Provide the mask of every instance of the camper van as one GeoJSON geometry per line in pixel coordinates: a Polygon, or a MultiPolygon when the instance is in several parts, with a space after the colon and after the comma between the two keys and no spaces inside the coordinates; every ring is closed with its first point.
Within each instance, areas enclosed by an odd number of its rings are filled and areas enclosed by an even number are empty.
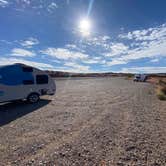
{"type": "Polygon", "coordinates": [[[48,74],[43,71],[33,67],[22,64],[13,64],[11,65],[1,66],[0,69],[0,102],[5,102],[19,100],[26,100],[31,103],[35,103],[39,101],[41,95],[54,95],[56,90],[56,87],[55,82],[48,74]]]}

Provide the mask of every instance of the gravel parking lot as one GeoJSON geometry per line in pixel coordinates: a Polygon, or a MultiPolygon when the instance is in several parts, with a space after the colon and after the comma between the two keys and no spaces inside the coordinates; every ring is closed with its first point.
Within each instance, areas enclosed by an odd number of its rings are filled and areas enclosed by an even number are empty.
{"type": "Polygon", "coordinates": [[[109,78],[82,78],[60,79],[56,79],[57,88],[57,92],[55,96],[44,97],[39,103],[32,105],[24,103],[6,103],[0,105],[0,166],[13,165],[23,165],[78,166],[124,166],[128,165],[141,166],[166,166],[166,102],[158,100],[155,94],[153,85],[146,83],[135,83],[124,78],[109,78]]]}

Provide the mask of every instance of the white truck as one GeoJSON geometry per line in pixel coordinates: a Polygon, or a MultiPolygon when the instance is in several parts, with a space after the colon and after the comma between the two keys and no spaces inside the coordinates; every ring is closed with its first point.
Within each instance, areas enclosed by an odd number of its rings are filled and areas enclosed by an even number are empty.
{"type": "Polygon", "coordinates": [[[3,66],[0,67],[0,102],[5,102],[19,100],[27,100],[31,103],[35,103],[39,101],[41,95],[54,95],[56,91],[56,87],[55,82],[48,74],[43,71],[33,67],[17,63],[19,64],[15,64],[3,66]]]}
{"type": "Polygon", "coordinates": [[[147,75],[143,74],[136,74],[134,77],[133,81],[138,82],[145,82],[147,79],[147,75]]]}

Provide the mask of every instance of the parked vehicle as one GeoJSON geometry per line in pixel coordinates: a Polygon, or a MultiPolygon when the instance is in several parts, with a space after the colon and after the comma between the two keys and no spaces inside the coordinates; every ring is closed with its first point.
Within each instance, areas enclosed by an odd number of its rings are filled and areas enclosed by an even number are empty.
{"type": "Polygon", "coordinates": [[[147,75],[143,74],[136,74],[134,77],[133,81],[140,82],[145,82],[147,79],[147,75]]]}
{"type": "Polygon", "coordinates": [[[43,71],[33,67],[22,64],[11,64],[13,65],[1,66],[0,69],[0,102],[4,102],[16,100],[22,100],[26,99],[27,100],[31,103],[35,103],[39,101],[41,95],[54,95],[56,90],[56,87],[55,82],[48,74],[43,71]]]}

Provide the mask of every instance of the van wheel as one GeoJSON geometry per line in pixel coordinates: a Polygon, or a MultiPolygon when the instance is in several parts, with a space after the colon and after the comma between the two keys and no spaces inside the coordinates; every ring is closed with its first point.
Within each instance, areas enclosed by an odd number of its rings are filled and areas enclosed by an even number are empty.
{"type": "Polygon", "coordinates": [[[38,94],[37,93],[33,93],[29,95],[27,99],[29,103],[37,103],[38,102],[40,98],[38,94]]]}

